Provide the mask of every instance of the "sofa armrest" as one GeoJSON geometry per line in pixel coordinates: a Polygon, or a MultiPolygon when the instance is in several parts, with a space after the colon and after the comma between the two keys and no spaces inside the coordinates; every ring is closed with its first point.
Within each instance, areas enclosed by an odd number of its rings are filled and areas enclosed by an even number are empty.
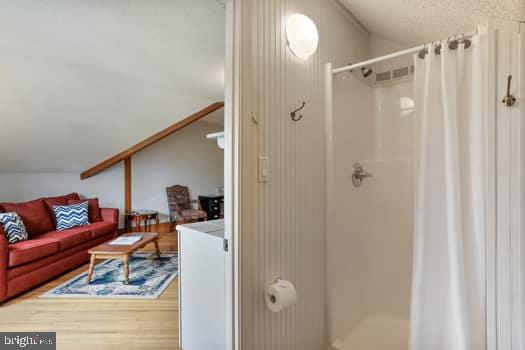
{"type": "Polygon", "coordinates": [[[6,299],[7,295],[7,278],[8,256],[8,244],[6,236],[1,226],[0,227],[0,302],[6,299]]]}
{"type": "Polygon", "coordinates": [[[118,224],[119,222],[119,210],[114,208],[101,208],[100,210],[102,219],[104,222],[108,222],[118,224]]]}

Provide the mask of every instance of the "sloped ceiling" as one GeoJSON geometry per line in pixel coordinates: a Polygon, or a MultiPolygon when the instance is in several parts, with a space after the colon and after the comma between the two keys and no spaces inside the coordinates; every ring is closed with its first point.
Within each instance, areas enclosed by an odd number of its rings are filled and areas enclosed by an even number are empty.
{"type": "Polygon", "coordinates": [[[64,171],[79,172],[130,146],[209,104],[223,99],[224,83],[224,46],[225,14],[223,6],[215,0],[157,0],[139,1],[117,0],[0,0],[0,172],[45,172],[64,171]]]}
{"type": "Polygon", "coordinates": [[[340,0],[370,32],[399,43],[415,45],[445,38],[451,35],[471,31],[479,24],[485,23],[487,16],[510,20],[525,21],[525,0],[520,0],[340,0]]]}

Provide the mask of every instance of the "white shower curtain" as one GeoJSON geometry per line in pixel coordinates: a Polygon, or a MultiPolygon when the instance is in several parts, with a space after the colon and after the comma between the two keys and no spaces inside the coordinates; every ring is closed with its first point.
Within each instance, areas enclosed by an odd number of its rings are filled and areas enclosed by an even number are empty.
{"type": "Polygon", "coordinates": [[[432,46],[425,59],[415,58],[416,138],[416,169],[414,253],[411,315],[410,350],[481,350],[486,348],[485,331],[485,249],[487,191],[487,81],[487,34],[478,34],[472,40],[472,46],[466,49],[461,44],[457,50],[449,50],[446,40],[441,43],[441,55],[436,55],[432,46]]]}

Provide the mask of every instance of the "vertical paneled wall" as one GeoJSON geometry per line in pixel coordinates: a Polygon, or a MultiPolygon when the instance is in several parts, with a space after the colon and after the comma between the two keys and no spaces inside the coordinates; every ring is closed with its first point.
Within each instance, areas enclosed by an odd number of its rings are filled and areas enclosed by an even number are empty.
{"type": "Polygon", "coordinates": [[[492,127],[496,132],[495,142],[496,148],[495,176],[496,180],[496,203],[495,236],[489,235],[487,245],[489,250],[488,257],[489,282],[488,297],[488,332],[489,336],[488,349],[507,349],[511,350],[524,348],[523,329],[523,300],[519,297],[523,290],[523,251],[525,247],[523,233],[523,217],[524,197],[523,175],[525,170],[523,159],[525,140],[525,130],[523,122],[525,108],[522,103],[525,86],[525,72],[523,62],[525,55],[525,42],[523,34],[524,24],[495,20],[490,20],[489,25],[492,49],[491,56],[492,81],[489,82],[494,98],[495,123],[492,127]],[[507,78],[513,76],[510,93],[516,97],[518,102],[510,108],[501,103],[501,98],[507,94],[507,78]]]}
{"type": "Polygon", "coordinates": [[[337,67],[366,58],[369,50],[368,33],[353,20],[350,15],[333,0],[242,0],[241,5],[241,67],[240,165],[241,171],[240,190],[240,257],[241,349],[255,350],[259,349],[278,350],[282,349],[313,350],[325,349],[326,342],[325,301],[325,252],[326,196],[325,161],[324,64],[330,61],[337,67]],[[287,49],[284,31],[286,18],[293,13],[301,13],[311,17],[318,26],[320,37],[319,49],[313,57],[306,61],[299,60],[287,49]],[[267,311],[263,298],[265,286],[277,277],[291,280],[297,288],[299,301],[294,307],[277,314],[267,311]],[[262,155],[270,158],[270,180],[266,183],[258,183],[258,159],[262,155]],[[291,121],[290,112],[300,106],[303,101],[307,103],[300,122],[291,121]]]}

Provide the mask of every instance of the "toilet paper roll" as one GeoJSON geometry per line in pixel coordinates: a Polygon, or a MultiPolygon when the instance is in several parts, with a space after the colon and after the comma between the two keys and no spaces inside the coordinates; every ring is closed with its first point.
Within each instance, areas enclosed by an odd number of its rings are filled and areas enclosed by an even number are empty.
{"type": "Polygon", "coordinates": [[[297,295],[296,290],[294,286],[290,281],[278,279],[275,283],[268,286],[266,290],[265,297],[267,307],[273,312],[278,312],[290,306],[295,304],[297,300],[297,295]]]}

